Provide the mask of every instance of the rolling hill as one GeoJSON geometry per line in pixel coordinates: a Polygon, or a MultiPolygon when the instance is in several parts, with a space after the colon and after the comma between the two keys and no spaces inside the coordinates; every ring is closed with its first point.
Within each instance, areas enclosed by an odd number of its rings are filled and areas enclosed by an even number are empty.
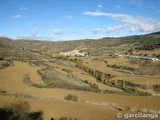
{"type": "Polygon", "coordinates": [[[123,115],[132,113],[137,114],[140,112],[146,114],[148,113],[153,114],[160,114],[160,105],[159,103],[160,97],[160,39],[159,32],[149,34],[114,38],[108,38],[108,37],[96,40],[88,40],[62,41],[57,42],[32,40],[13,40],[9,38],[0,37],[0,118],[5,115],[9,118],[13,116],[20,120],[23,119],[31,119],[49,120],[53,118],[57,120],[106,120],[106,118],[110,118],[112,120],[117,120],[117,114],[120,113],[123,115]],[[84,52],[85,56],[78,56],[76,52],[80,53],[84,52]],[[59,53],[76,53],[73,55],[69,55],[61,54],[59,53]],[[19,108],[21,108],[21,113],[19,109],[19,108]]]}

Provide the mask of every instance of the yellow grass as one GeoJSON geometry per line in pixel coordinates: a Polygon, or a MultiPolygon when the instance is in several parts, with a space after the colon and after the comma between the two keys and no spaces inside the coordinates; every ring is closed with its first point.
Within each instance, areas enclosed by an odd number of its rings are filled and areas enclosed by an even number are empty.
{"type": "Polygon", "coordinates": [[[39,76],[36,71],[41,68],[39,67],[34,67],[27,65],[29,64],[18,62],[14,62],[15,66],[0,70],[0,89],[6,91],[6,92],[11,94],[16,93],[21,93],[30,95],[34,97],[37,97],[37,99],[32,99],[16,98],[12,96],[0,96],[0,104],[4,104],[7,102],[11,102],[15,101],[19,99],[27,101],[30,103],[32,110],[40,110],[44,111],[44,116],[45,120],[49,120],[52,116],[57,118],[63,116],[71,117],[75,117],[79,118],[83,120],[92,120],[96,119],[101,120],[105,120],[108,118],[111,120],[117,120],[116,114],[120,111],[117,110],[106,106],[101,106],[101,104],[115,104],[121,106],[122,106],[151,109],[159,111],[160,105],[159,103],[160,97],[148,97],[126,96],[111,94],[105,94],[89,92],[78,91],[61,89],[38,88],[30,87],[26,85],[22,82],[24,74],[29,73],[31,76],[31,80],[36,83],[43,84],[44,84],[40,76],[39,76]],[[66,101],[65,102],[64,97],[69,94],[72,94],[77,96],[78,98],[78,102],[74,102],[66,101]]]}
{"type": "Polygon", "coordinates": [[[72,74],[78,78],[83,79],[81,80],[86,80],[91,83],[93,84],[97,84],[100,90],[106,90],[106,89],[114,91],[122,91],[122,90],[112,87],[105,85],[99,82],[97,82],[97,80],[93,77],[89,75],[89,74],[84,71],[77,68],[72,68],[61,65],[59,65],[55,63],[46,63],[48,64],[54,67],[55,67],[56,70],[65,74],[68,74],[66,72],[62,71],[62,69],[66,69],[72,71],[72,74]]]}
{"type": "Polygon", "coordinates": [[[125,66],[133,68],[139,68],[139,66],[134,64],[129,63],[129,59],[127,58],[109,58],[111,59],[107,58],[106,61],[107,61],[109,65],[113,65],[116,64],[118,66],[125,66]]]}
{"type": "Polygon", "coordinates": [[[160,49],[157,49],[148,51],[144,50],[139,50],[138,52],[134,51],[133,53],[138,55],[139,54],[147,54],[151,55],[156,54],[160,54],[160,49]]]}
{"type": "Polygon", "coordinates": [[[106,63],[104,61],[100,60],[92,60],[91,58],[86,60],[85,61],[85,65],[90,67],[94,69],[94,70],[98,70],[109,74],[116,75],[124,75],[126,74],[116,71],[115,71],[111,68],[106,66],[106,63]]]}
{"type": "MultiPolygon", "coordinates": [[[[101,60],[97,61],[99,60],[86,59],[88,60],[85,60],[85,65],[90,67],[96,70],[102,71],[103,72],[108,73],[116,77],[112,78],[115,80],[121,80],[119,79],[123,80],[128,81],[139,84],[160,84],[160,76],[156,76],[142,75],[127,74],[120,72],[117,71],[109,67],[107,67],[105,62],[101,60]]],[[[139,66],[132,65],[126,62],[128,61],[128,60],[124,58],[120,59],[121,58],[117,59],[119,58],[115,58],[111,59],[105,59],[111,64],[121,65],[126,66],[137,68],[139,66]]]]}
{"type": "Polygon", "coordinates": [[[160,77],[158,76],[152,76],[142,75],[144,76],[140,75],[127,75],[123,76],[119,75],[120,76],[115,77],[114,80],[119,80],[119,79],[131,82],[139,84],[152,84],[150,85],[155,84],[160,84],[160,77]]]}

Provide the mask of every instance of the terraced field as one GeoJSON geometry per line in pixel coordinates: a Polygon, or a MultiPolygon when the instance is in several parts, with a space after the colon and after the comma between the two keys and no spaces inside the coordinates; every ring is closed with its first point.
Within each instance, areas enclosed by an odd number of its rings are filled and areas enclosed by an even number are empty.
{"type": "MultiPolygon", "coordinates": [[[[104,120],[109,117],[114,120],[117,119],[116,115],[118,112],[127,113],[139,111],[147,110],[150,112],[154,112],[158,113],[160,111],[159,96],[155,97],[151,96],[150,97],[140,96],[127,96],[115,94],[107,94],[91,92],[65,89],[57,88],[52,89],[50,88],[39,88],[31,86],[24,84],[23,79],[24,74],[28,73],[33,83],[40,84],[44,87],[46,84],[38,73],[37,70],[44,68],[42,67],[31,66],[27,63],[19,62],[14,60],[14,66],[3,69],[0,70],[1,82],[0,86],[1,90],[6,92],[1,93],[0,100],[1,105],[7,103],[13,102],[19,100],[28,101],[31,106],[31,110],[40,110],[44,112],[44,119],[47,120],[54,116],[56,119],[62,116],[73,117],[86,120],[91,119],[99,119],[104,120]],[[78,102],[67,101],[63,98],[68,95],[69,93],[78,97],[78,102]],[[135,108],[135,111],[131,110],[135,108]]],[[[82,70],[77,68],[70,68],[65,66],[59,65],[56,63],[47,63],[47,64],[56,68],[56,70],[65,74],[69,74],[61,69],[67,69],[74,72],[71,74],[76,75],[77,73],[77,77],[82,79],[86,78],[89,82],[93,83],[97,83],[101,91],[105,89],[116,91],[121,91],[120,89],[108,86],[98,82],[91,76],[82,70]]]]}
{"type": "MultiPolygon", "coordinates": [[[[18,108],[28,108],[25,104],[30,106],[29,112],[23,112],[28,115],[20,116],[22,117],[39,115],[41,117],[45,120],[51,120],[52,117],[57,120],[105,120],[109,118],[111,120],[117,120],[117,113],[128,114],[148,113],[160,115],[160,60],[156,61],[131,58],[127,58],[115,56],[117,54],[134,54],[136,55],[143,51],[142,55],[146,54],[150,56],[154,56],[158,58],[159,54],[158,41],[156,37],[157,44],[154,50],[138,50],[143,48],[143,39],[135,36],[130,37],[118,38],[105,38],[98,40],[86,40],[62,42],[57,42],[14,40],[0,38],[0,115],[4,112],[5,108],[12,111],[16,114],[20,112],[15,106],[19,104],[18,108]],[[67,52],[77,50],[80,52],[85,52],[87,56],[70,56],[60,55],[61,52],[67,52]],[[17,103],[9,106],[10,103],[17,103]],[[129,41],[132,37],[133,41],[129,41]]],[[[147,118],[142,120],[147,120],[147,118]]]]}

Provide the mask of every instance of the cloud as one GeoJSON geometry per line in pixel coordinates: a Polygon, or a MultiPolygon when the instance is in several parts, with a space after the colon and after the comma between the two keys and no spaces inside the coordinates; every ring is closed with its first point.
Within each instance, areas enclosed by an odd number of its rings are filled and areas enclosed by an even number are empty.
{"type": "Polygon", "coordinates": [[[19,14],[18,14],[14,16],[13,15],[13,19],[21,19],[26,17],[19,14]]]}
{"type": "Polygon", "coordinates": [[[17,36],[16,39],[20,39],[29,40],[57,40],[52,37],[38,36],[17,36]]]}
{"type": "Polygon", "coordinates": [[[35,28],[33,30],[32,28],[31,34],[34,38],[39,32],[39,30],[35,28]]]}
{"type": "Polygon", "coordinates": [[[127,26],[128,25],[120,25],[116,26],[111,26],[107,27],[107,32],[120,32],[126,30],[127,26]]]}
{"type": "Polygon", "coordinates": [[[121,31],[125,29],[130,31],[131,32],[154,32],[158,30],[160,30],[160,22],[155,20],[151,18],[142,17],[129,15],[127,14],[119,14],[107,13],[99,11],[92,12],[88,11],[83,13],[84,15],[95,16],[100,16],[109,17],[113,19],[122,22],[120,23],[124,23],[120,26],[112,26],[106,29],[109,31],[114,31],[111,29],[119,30],[121,31]]]}
{"type": "Polygon", "coordinates": [[[26,7],[21,7],[18,9],[23,10],[28,10],[28,8],[26,7]]]}
{"type": "Polygon", "coordinates": [[[31,34],[29,35],[24,36],[26,35],[23,36],[17,36],[16,39],[20,39],[31,40],[56,40],[52,37],[48,37],[37,34],[40,32],[38,28],[34,28],[31,30],[31,34]]]}
{"type": "Polygon", "coordinates": [[[69,15],[65,15],[67,16],[63,16],[68,19],[72,19],[73,17],[69,15]]]}
{"type": "Polygon", "coordinates": [[[121,6],[120,5],[116,5],[117,10],[118,9],[121,9],[121,6]]]}
{"type": "Polygon", "coordinates": [[[129,4],[134,6],[141,7],[142,7],[143,3],[143,0],[129,0],[129,4]]]}
{"type": "Polygon", "coordinates": [[[121,32],[125,31],[134,32],[141,32],[139,31],[143,32],[143,30],[140,26],[136,25],[124,24],[123,25],[111,26],[107,27],[107,30],[105,31],[110,32],[121,32]]]}
{"type": "Polygon", "coordinates": [[[84,15],[95,16],[109,16],[111,14],[109,13],[105,13],[100,11],[90,12],[92,11],[88,11],[83,13],[84,15]]]}
{"type": "Polygon", "coordinates": [[[53,34],[58,35],[60,35],[64,34],[65,31],[60,29],[54,29],[53,32],[53,34]]]}
{"type": "Polygon", "coordinates": [[[91,31],[95,34],[99,34],[101,31],[101,29],[99,28],[95,28],[95,29],[91,31]]]}
{"type": "Polygon", "coordinates": [[[103,6],[101,5],[97,5],[98,8],[103,8],[103,6]]]}

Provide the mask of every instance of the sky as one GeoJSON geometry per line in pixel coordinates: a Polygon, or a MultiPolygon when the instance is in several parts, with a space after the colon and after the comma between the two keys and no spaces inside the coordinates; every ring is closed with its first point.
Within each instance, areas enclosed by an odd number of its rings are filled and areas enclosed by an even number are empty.
{"type": "Polygon", "coordinates": [[[16,39],[24,39],[47,40],[57,41],[66,40],[91,39],[96,39],[104,37],[117,37],[133,35],[145,34],[153,32],[160,31],[160,0],[0,0],[0,36],[5,37],[16,39]]]}

